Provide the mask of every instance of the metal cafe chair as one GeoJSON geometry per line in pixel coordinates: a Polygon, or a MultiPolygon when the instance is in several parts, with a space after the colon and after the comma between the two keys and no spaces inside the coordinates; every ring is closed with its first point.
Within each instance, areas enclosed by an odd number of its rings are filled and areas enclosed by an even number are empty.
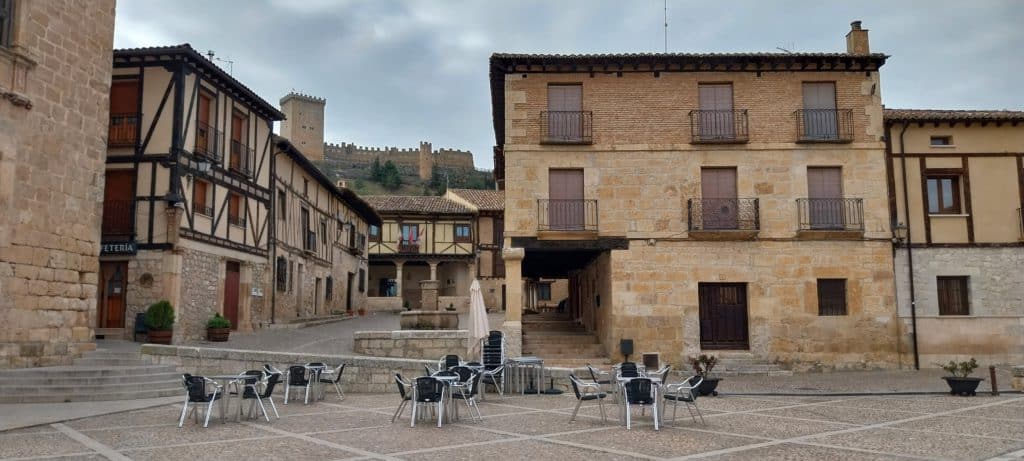
{"type": "Polygon", "coordinates": [[[404,380],[400,373],[396,373],[394,377],[401,399],[401,401],[392,418],[390,423],[394,423],[396,419],[400,416],[411,400],[412,396],[410,390],[406,389],[412,386],[412,384],[404,380]]]}
{"type": "Polygon", "coordinates": [[[319,378],[320,385],[328,384],[333,386],[339,396],[339,400],[344,400],[344,393],[340,384],[343,372],[345,368],[345,364],[341,364],[333,369],[329,369],[321,374],[319,378]]]}
{"type": "Polygon", "coordinates": [[[585,383],[573,374],[570,374],[569,376],[573,391],[578,401],[577,405],[574,409],[570,422],[574,422],[576,418],[579,409],[584,401],[597,401],[601,412],[602,420],[606,422],[607,418],[603,404],[603,399],[607,397],[607,394],[601,390],[601,385],[598,383],[585,383]]]}
{"type": "Polygon", "coordinates": [[[675,424],[676,412],[679,402],[683,402],[690,413],[691,417],[695,423],[697,422],[693,411],[696,410],[696,416],[699,416],[702,424],[704,423],[703,415],[696,403],[699,393],[696,391],[704,379],[699,376],[693,376],[680,383],[665,385],[665,390],[664,401],[673,403],[672,423],[675,424]]]}
{"type": "Polygon", "coordinates": [[[203,428],[208,427],[211,412],[215,402],[223,397],[223,387],[214,381],[202,376],[195,376],[188,374],[183,374],[182,379],[183,385],[186,391],[186,396],[179,421],[179,428],[182,427],[190,406],[197,424],[199,417],[198,408],[205,403],[206,408],[203,428]],[[213,386],[213,392],[207,392],[207,386],[213,386]]]}
{"type": "Polygon", "coordinates": [[[412,400],[413,406],[410,426],[414,428],[417,417],[417,411],[421,406],[436,407],[438,420],[436,425],[441,428],[444,412],[444,399],[446,395],[445,389],[446,385],[443,381],[433,377],[426,376],[416,378],[413,388],[413,396],[412,400]]]}
{"type": "Polygon", "coordinates": [[[631,429],[631,411],[633,406],[647,407],[651,407],[654,424],[656,431],[660,429],[659,420],[657,394],[657,388],[649,378],[633,378],[623,384],[624,392],[624,400],[626,407],[626,413],[625,413],[627,429],[631,429]]]}

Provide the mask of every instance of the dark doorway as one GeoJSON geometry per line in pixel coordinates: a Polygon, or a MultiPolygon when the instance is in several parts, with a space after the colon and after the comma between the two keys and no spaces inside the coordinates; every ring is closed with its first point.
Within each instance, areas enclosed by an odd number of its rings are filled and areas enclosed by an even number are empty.
{"type": "Polygon", "coordinates": [[[353,300],[353,295],[355,280],[355,273],[348,273],[347,281],[346,300],[346,310],[350,312],[353,308],[352,304],[353,300]]]}
{"type": "Polygon", "coordinates": [[[120,261],[118,262],[101,262],[101,274],[102,282],[100,287],[99,300],[100,304],[98,328],[123,328],[125,324],[125,302],[127,279],[127,262],[120,261]]]}
{"type": "Polygon", "coordinates": [[[223,316],[231,322],[232,329],[237,329],[238,325],[238,315],[240,272],[240,263],[229,260],[226,265],[224,292],[224,297],[223,316]]]}
{"type": "Polygon", "coordinates": [[[700,337],[701,349],[749,349],[748,336],[747,295],[745,283],[699,283],[699,299],[700,337]]]}

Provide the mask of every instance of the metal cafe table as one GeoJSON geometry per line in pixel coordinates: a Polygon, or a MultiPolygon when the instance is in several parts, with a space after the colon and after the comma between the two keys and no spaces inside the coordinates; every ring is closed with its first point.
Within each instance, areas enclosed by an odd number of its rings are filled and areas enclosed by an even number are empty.
{"type": "Polygon", "coordinates": [[[242,410],[244,389],[244,379],[250,377],[259,380],[259,376],[251,375],[245,375],[234,374],[230,375],[220,375],[208,376],[206,377],[217,382],[221,387],[221,391],[223,396],[219,398],[221,409],[221,418],[222,422],[226,421],[227,411],[229,407],[228,401],[231,395],[228,387],[232,384],[238,382],[241,387],[238,390],[236,399],[238,406],[238,411],[236,415],[235,421],[240,423],[242,410]]]}
{"type": "Polygon", "coordinates": [[[508,358],[506,378],[509,380],[509,393],[513,393],[517,391],[522,395],[530,391],[530,393],[541,393],[540,388],[543,384],[544,372],[544,363],[543,359],[533,356],[524,356],[526,357],[508,358]],[[527,390],[527,385],[533,385],[527,390]]]}

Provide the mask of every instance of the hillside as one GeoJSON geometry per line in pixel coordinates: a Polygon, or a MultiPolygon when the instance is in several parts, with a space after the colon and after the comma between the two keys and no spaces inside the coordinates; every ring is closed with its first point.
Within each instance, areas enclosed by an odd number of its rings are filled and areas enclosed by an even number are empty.
{"type": "Polygon", "coordinates": [[[471,189],[494,189],[493,174],[487,170],[480,170],[464,168],[456,168],[434,167],[432,179],[426,181],[422,180],[409,169],[393,167],[387,180],[383,176],[389,174],[380,170],[388,170],[387,165],[380,165],[375,178],[373,168],[367,168],[355,165],[343,165],[333,161],[314,161],[318,168],[333,181],[346,180],[349,188],[361,195],[443,195],[448,187],[471,189]]]}

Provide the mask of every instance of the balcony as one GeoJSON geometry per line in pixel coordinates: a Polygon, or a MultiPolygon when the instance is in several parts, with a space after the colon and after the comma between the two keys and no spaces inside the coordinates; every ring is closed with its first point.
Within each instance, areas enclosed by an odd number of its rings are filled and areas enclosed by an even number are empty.
{"type": "Polygon", "coordinates": [[[231,149],[229,163],[229,169],[244,176],[251,176],[252,173],[250,163],[254,155],[253,150],[239,141],[231,140],[231,149]]]}
{"type": "Polygon", "coordinates": [[[540,115],[541,144],[592,144],[592,112],[588,111],[542,111],[540,115]]]}
{"type": "Polygon", "coordinates": [[[305,237],[303,243],[303,250],[308,253],[315,253],[317,250],[317,242],[316,233],[311,230],[307,230],[305,233],[305,237]]]}
{"type": "Polygon", "coordinates": [[[132,214],[134,203],[132,200],[106,200],[103,202],[102,235],[105,240],[112,239],[129,239],[134,232],[134,226],[132,220],[132,214]]]}
{"type": "Polygon", "coordinates": [[[246,223],[245,217],[241,216],[233,216],[229,214],[228,219],[229,224],[240,227],[245,227],[246,223]]]}
{"type": "Polygon", "coordinates": [[[798,198],[797,202],[798,214],[798,234],[805,238],[858,238],[862,236],[864,231],[864,223],[863,200],[859,198],[798,198]]]}
{"type": "Polygon", "coordinates": [[[108,136],[108,147],[135,147],[138,140],[137,136],[139,119],[139,114],[135,113],[112,113],[110,116],[108,136]]]}
{"type": "Polygon", "coordinates": [[[414,240],[399,240],[398,245],[398,253],[420,253],[420,247],[418,241],[414,240]]]}
{"type": "Polygon", "coordinates": [[[213,215],[213,207],[202,203],[193,202],[192,206],[193,212],[212,217],[213,215]]]}
{"type": "Polygon", "coordinates": [[[759,231],[759,202],[757,198],[704,198],[702,199],[688,199],[688,226],[690,238],[714,240],[747,240],[756,237],[759,231]]]}
{"type": "Polygon", "coordinates": [[[198,122],[196,129],[196,141],[194,153],[209,160],[213,163],[221,163],[223,155],[220,149],[223,139],[223,133],[215,129],[205,122],[198,122]]]}
{"type": "Polygon", "coordinates": [[[795,112],[798,134],[798,142],[805,143],[848,143],[853,141],[853,109],[800,109],[795,112]]]}
{"type": "Polygon", "coordinates": [[[689,112],[691,128],[691,143],[700,144],[720,143],[724,144],[733,143],[744,143],[749,142],[747,109],[741,110],[693,110],[689,112]]]}
{"type": "Polygon", "coordinates": [[[598,228],[598,205],[597,200],[577,199],[538,199],[538,231],[543,232],[591,233],[596,235],[598,228]]]}

